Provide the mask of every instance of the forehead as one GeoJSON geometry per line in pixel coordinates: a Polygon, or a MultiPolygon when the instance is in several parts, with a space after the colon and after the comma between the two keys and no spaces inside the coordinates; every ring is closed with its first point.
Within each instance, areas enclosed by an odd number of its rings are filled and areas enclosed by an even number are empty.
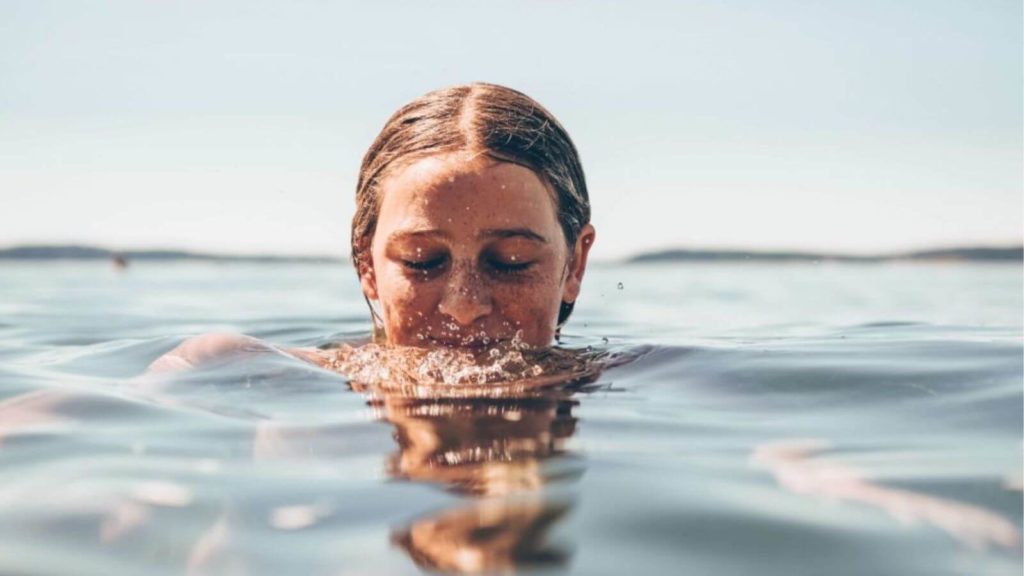
{"type": "Polygon", "coordinates": [[[526,227],[547,235],[557,230],[558,225],[553,196],[547,187],[533,171],[520,165],[499,161],[483,156],[446,155],[427,157],[397,169],[382,181],[380,188],[382,198],[377,227],[378,232],[387,234],[398,229],[428,226],[454,231],[465,228],[487,228],[526,227]]]}

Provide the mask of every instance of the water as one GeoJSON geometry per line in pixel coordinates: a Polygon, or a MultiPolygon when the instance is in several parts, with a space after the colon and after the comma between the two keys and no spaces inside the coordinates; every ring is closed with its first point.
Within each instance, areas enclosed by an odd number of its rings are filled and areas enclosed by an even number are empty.
{"type": "Polygon", "coordinates": [[[560,572],[583,574],[1020,574],[1022,507],[1022,273],[1015,265],[696,264],[675,266],[593,265],[563,344],[632,359],[577,387],[495,398],[373,398],[350,389],[344,378],[282,355],[264,354],[157,382],[136,378],[150,362],[191,335],[217,330],[240,331],[282,346],[309,346],[367,337],[368,316],[350,268],[330,265],[138,264],[119,275],[105,263],[7,263],[0,270],[0,574],[416,574],[425,569],[560,572]]]}

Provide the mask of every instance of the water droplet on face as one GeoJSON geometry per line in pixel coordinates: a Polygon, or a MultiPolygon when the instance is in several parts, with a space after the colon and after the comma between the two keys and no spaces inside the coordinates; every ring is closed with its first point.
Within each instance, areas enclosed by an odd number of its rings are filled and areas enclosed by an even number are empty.
{"type": "Polygon", "coordinates": [[[624,284],[621,282],[620,281],[617,285],[617,289],[622,290],[624,289],[624,284]]]}

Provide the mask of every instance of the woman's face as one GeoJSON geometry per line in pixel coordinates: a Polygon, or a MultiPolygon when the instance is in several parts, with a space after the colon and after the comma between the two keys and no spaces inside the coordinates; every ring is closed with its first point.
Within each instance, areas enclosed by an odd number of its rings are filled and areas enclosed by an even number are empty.
{"type": "Polygon", "coordinates": [[[568,248],[557,218],[553,196],[534,172],[519,165],[502,162],[480,155],[452,154],[425,158],[395,170],[380,183],[381,207],[371,247],[371,266],[361,272],[362,287],[369,299],[379,301],[389,344],[426,347],[437,345],[478,348],[513,339],[518,332],[523,343],[536,347],[549,345],[554,336],[560,303],[576,301],[595,231],[587,224],[573,249],[568,248]]]}

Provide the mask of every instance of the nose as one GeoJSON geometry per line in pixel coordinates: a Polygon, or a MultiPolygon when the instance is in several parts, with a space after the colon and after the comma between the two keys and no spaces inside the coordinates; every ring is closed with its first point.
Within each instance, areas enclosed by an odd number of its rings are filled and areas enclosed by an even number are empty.
{"type": "Polygon", "coordinates": [[[455,320],[459,325],[467,327],[472,325],[477,320],[491,313],[493,304],[490,292],[488,288],[478,272],[470,266],[457,265],[453,268],[449,283],[441,300],[439,307],[440,312],[455,320]]]}

